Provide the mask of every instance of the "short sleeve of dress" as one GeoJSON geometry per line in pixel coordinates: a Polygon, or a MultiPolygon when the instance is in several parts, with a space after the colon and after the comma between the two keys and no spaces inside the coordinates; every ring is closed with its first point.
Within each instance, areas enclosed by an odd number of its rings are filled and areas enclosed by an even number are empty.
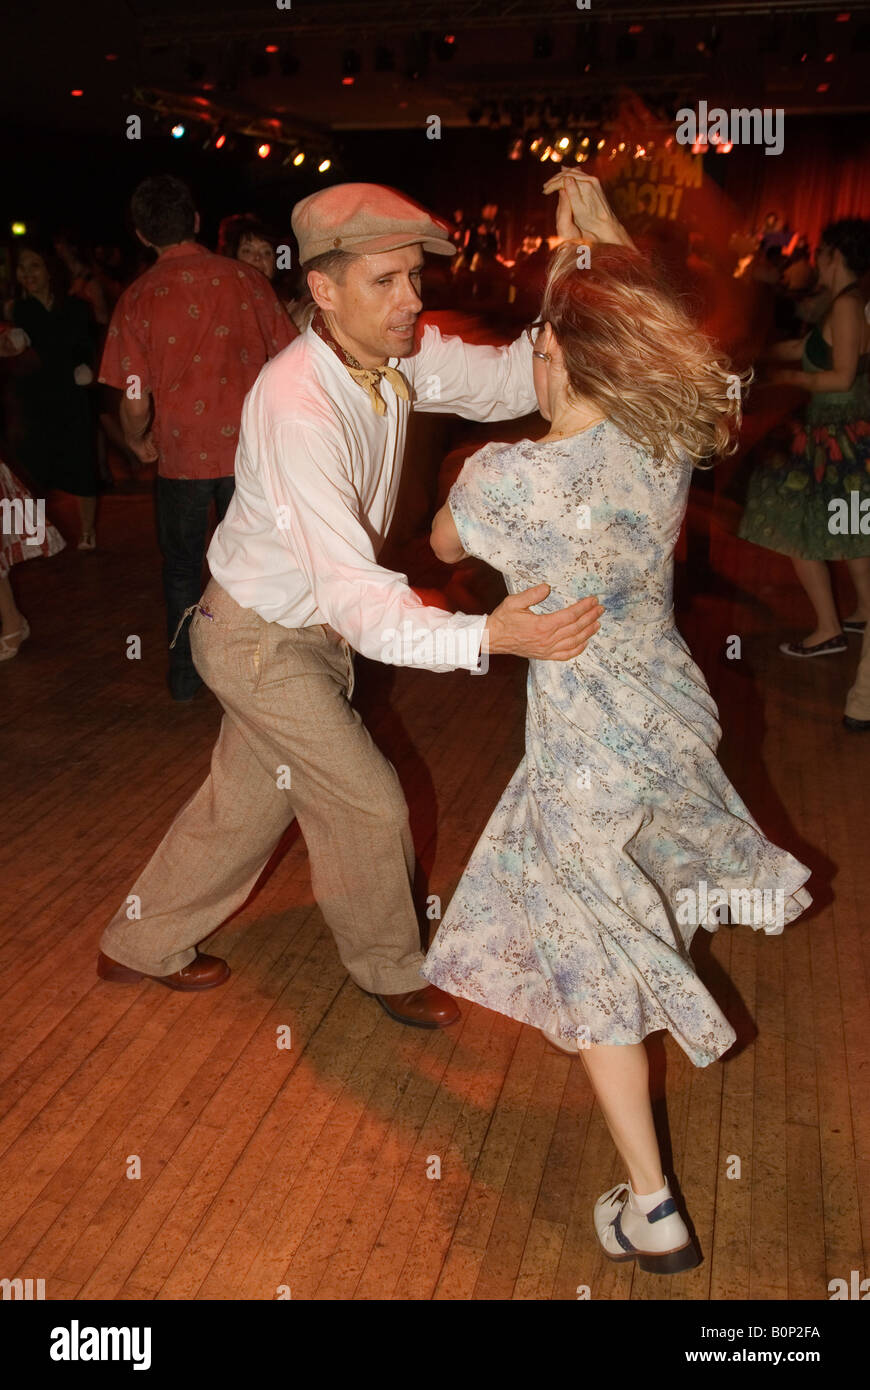
{"type": "Polygon", "coordinates": [[[462,545],[467,554],[482,559],[496,569],[504,570],[513,551],[524,508],[523,488],[515,471],[509,467],[512,447],[503,445],[489,445],[467,460],[459,477],[449,492],[448,505],[462,545]]]}

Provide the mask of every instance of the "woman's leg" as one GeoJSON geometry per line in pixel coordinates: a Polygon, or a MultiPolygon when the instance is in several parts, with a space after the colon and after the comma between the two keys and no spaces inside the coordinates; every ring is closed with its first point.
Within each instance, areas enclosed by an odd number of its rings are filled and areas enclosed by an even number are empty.
{"type": "Polygon", "coordinates": [[[96,496],[82,496],[78,497],[82,535],[92,535],[95,531],[95,523],[97,500],[96,496]]]}
{"type": "Polygon", "coordinates": [[[0,628],[3,634],[14,633],[23,627],[24,618],[16,604],[10,580],[7,576],[0,578],[0,628]]]}
{"type": "Polygon", "coordinates": [[[0,661],[5,661],[15,656],[27,632],[26,620],[17,607],[8,574],[0,579],[0,623],[2,623],[2,634],[0,634],[0,661]]]}
{"type": "Polygon", "coordinates": [[[853,584],[857,594],[857,607],[851,616],[852,620],[863,621],[870,619],[870,557],[864,557],[857,559],[851,559],[846,561],[853,584]]]}
{"type": "Polygon", "coordinates": [[[623,1183],[602,1195],[595,1204],[593,1216],[597,1236],[608,1258],[622,1260],[637,1258],[642,1269],[652,1273],[671,1274],[694,1268],[702,1260],[663,1175],[650,1098],[647,1053],[643,1043],[618,1046],[599,1046],[579,1050],[612,1138],[629,1172],[628,1192],[623,1183]]]}
{"type": "Polygon", "coordinates": [[[649,1089],[648,1055],[644,1043],[619,1046],[595,1046],[579,1051],[614,1142],[627,1167],[632,1188],[638,1196],[657,1192],[665,1186],[659,1148],[654,1126],[649,1089]]]}
{"type": "Polygon", "coordinates": [[[815,610],[817,625],[813,632],[803,639],[804,646],[811,646],[840,635],[842,631],[834,600],[829,569],[826,562],[792,557],[796,573],[815,610]]]}

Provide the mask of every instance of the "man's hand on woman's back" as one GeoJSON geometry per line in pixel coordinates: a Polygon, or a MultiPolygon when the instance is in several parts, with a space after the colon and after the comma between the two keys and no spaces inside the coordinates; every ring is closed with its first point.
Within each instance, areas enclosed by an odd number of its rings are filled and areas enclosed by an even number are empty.
{"type": "Polygon", "coordinates": [[[512,654],[531,659],[568,661],[581,654],[592,636],[599,630],[599,618],[604,609],[593,595],[550,614],[535,614],[530,611],[531,607],[544,601],[550,591],[550,585],[541,584],[531,589],[507,597],[487,619],[484,639],[490,654],[512,654]]]}

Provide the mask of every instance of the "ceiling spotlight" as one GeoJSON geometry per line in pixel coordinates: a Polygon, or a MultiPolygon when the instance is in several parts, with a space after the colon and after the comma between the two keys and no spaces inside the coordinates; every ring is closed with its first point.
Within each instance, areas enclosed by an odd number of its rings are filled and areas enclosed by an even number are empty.
{"type": "Polygon", "coordinates": [[[571,143],[570,137],[566,136],[562,136],[557,143],[559,149],[564,150],[568,149],[571,143]]]}
{"type": "Polygon", "coordinates": [[[293,163],[295,167],[300,167],[305,160],[306,156],[303,151],[298,151],[293,158],[293,163]]]}
{"type": "Polygon", "coordinates": [[[258,146],[257,151],[258,156],[262,159],[268,158],[271,152],[271,144],[264,142],[258,146]]]}
{"type": "Polygon", "coordinates": [[[171,129],[171,134],[174,139],[181,139],[185,134],[185,126],[181,123],[175,123],[171,129]]]}
{"type": "Polygon", "coordinates": [[[227,140],[226,134],[222,133],[217,136],[215,143],[215,148],[219,150],[225,147],[227,140]]]}
{"type": "Polygon", "coordinates": [[[328,158],[324,158],[318,165],[318,172],[321,173],[328,171],[331,166],[331,160],[328,158]]]}

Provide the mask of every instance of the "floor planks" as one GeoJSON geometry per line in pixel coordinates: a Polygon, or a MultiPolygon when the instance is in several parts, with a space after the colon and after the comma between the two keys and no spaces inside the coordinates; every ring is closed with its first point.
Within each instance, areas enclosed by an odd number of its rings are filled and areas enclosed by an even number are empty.
{"type": "MultiPolygon", "coordinates": [[[[144,490],[111,492],[102,504],[100,550],[19,565],[13,581],[34,633],[18,659],[0,666],[0,737],[7,792],[0,866],[0,1276],[45,1278],[47,1297],[113,1299],[317,1299],[826,1299],[828,1280],[866,1269],[870,1214],[870,1090],[866,821],[870,739],[845,734],[839,717],[858,654],[796,666],[778,655],[777,642],[807,619],[788,562],[733,540],[725,507],[713,532],[711,571],[680,587],[679,622],[721,706],[723,764],[763,829],[814,869],[815,908],[778,938],[726,927],[698,944],[699,967],[739,1031],[738,1049],[726,1062],[695,1070],[669,1038],[651,1046],[660,1133],[706,1258],[698,1270],[664,1281],[601,1257],[589,1219],[594,1198],[624,1175],[582,1069],[514,1021],[464,1003],[462,1023],[436,1035],[400,1028],[347,980],[311,894],[304,843],[291,829],[251,899],[209,942],[234,968],[229,985],[203,997],[174,995],[154,985],[107,987],[92,970],[99,933],[174,815],[205,775],[221,712],[212,695],[174,707],[163,687],[163,616],[150,495],[144,490]],[[126,660],[128,635],[142,637],[142,661],[126,660]],[[727,659],[726,638],[741,635],[741,659],[727,659]],[[278,1028],[291,1028],[292,1048],[277,1048],[278,1028]],[[133,1155],[141,1161],[141,1178],[126,1176],[133,1155]]],[[[358,661],[358,704],[405,785],[423,875],[421,890],[447,903],[469,853],[522,753],[524,665],[500,657],[485,678],[393,670],[358,661]]],[[[483,608],[499,599],[497,578],[471,572],[483,608]]],[[[74,543],[74,516],[54,497],[49,509],[74,543]]],[[[710,504],[692,509],[701,540],[710,504]]]]}

